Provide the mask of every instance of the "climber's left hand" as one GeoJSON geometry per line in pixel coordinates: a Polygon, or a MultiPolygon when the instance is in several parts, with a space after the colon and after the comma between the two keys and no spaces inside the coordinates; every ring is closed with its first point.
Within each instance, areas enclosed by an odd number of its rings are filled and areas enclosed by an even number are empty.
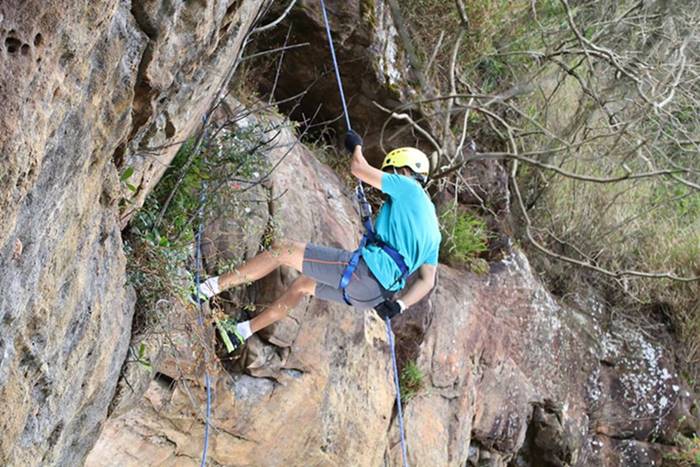
{"type": "Polygon", "coordinates": [[[374,309],[382,320],[390,319],[404,311],[406,307],[404,303],[400,300],[387,300],[377,305],[374,309]]]}
{"type": "Polygon", "coordinates": [[[349,130],[346,134],[345,141],[344,140],[345,148],[352,154],[354,151],[356,146],[362,146],[363,142],[362,138],[355,132],[353,130],[349,130]]]}

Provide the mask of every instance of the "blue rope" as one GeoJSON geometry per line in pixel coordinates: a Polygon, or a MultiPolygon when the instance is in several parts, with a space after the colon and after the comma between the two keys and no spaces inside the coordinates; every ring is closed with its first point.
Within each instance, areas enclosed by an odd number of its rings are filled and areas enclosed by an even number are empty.
{"type": "Polygon", "coordinates": [[[404,467],[408,467],[407,458],[407,451],[403,418],[402,409],[399,378],[393,333],[391,327],[391,319],[387,317],[386,320],[386,328],[391,352],[394,377],[394,381],[396,389],[396,400],[399,424],[403,463],[404,467]]]}
{"type": "MultiPolygon", "coordinates": [[[[391,351],[394,376],[394,381],[396,389],[396,400],[398,412],[403,462],[404,467],[408,467],[407,458],[407,452],[400,393],[399,379],[393,334],[391,328],[391,322],[388,317],[386,320],[387,333],[391,351]]],[[[342,105],[347,128],[348,131],[352,130],[341,79],[334,48],[324,0],[320,0],[321,7],[335,74],[342,105]]],[[[362,209],[362,199],[366,200],[361,181],[358,181],[357,195],[360,200],[361,211],[362,209]]],[[[371,218],[368,219],[371,227],[371,218]]]]}
{"type": "MultiPolygon", "coordinates": [[[[207,184],[203,179],[201,187],[199,205],[199,224],[195,240],[195,282],[196,290],[199,291],[200,281],[200,271],[202,267],[202,255],[201,248],[204,220],[204,207],[206,203],[206,192],[207,184]]],[[[207,394],[207,398],[204,439],[204,445],[200,467],[205,467],[206,463],[209,440],[209,432],[211,409],[211,384],[209,375],[205,367],[205,383],[207,394]]],[[[199,293],[195,293],[197,303],[199,310],[198,324],[204,328],[204,318],[203,305],[199,293]]],[[[206,140],[207,136],[206,126],[207,118],[204,116],[203,121],[205,126],[203,140],[206,140]]],[[[205,358],[205,366],[207,361],[205,358]]]]}
{"type": "Polygon", "coordinates": [[[347,130],[352,130],[351,126],[345,98],[337,61],[334,48],[325,5],[324,0],[320,0],[322,12],[330,49],[337,83],[338,85],[340,95],[347,128],[347,130]]]}

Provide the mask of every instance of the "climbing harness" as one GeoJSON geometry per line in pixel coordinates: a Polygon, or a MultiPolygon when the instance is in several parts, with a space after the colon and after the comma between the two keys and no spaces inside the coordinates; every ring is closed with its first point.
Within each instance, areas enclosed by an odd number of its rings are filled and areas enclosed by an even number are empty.
{"type": "Polygon", "coordinates": [[[377,245],[389,256],[390,256],[400,270],[400,276],[395,280],[394,284],[399,283],[407,277],[410,272],[401,254],[395,249],[382,241],[376,235],[372,224],[371,215],[371,208],[360,183],[356,190],[356,195],[360,208],[361,218],[365,231],[358,247],[353,253],[349,262],[342,275],[339,287],[342,291],[343,299],[348,305],[352,305],[350,298],[347,292],[347,287],[358,264],[361,257],[362,251],[367,245],[377,245]]]}
{"type": "MultiPolygon", "coordinates": [[[[376,237],[371,218],[372,210],[364,191],[362,183],[359,179],[355,193],[359,206],[361,218],[365,231],[358,249],[354,251],[341,279],[340,284],[345,302],[351,304],[346,292],[346,288],[350,281],[353,272],[359,263],[362,249],[369,243],[377,244],[392,258],[399,268],[401,275],[396,282],[405,279],[409,272],[404,260],[398,251],[382,242],[376,237]]],[[[396,401],[399,424],[403,466],[408,467],[404,425],[403,420],[398,370],[393,334],[391,327],[391,320],[388,316],[385,321],[391,354],[395,388],[396,388],[396,401]]],[[[347,130],[351,131],[351,125],[334,48],[324,0],[320,0],[321,7],[335,74],[345,118],[347,130]]]]}

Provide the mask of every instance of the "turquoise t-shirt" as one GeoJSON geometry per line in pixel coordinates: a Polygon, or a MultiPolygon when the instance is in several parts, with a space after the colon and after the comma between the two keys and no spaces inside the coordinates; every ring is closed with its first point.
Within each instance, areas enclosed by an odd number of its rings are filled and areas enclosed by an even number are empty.
{"type": "MultiPolygon", "coordinates": [[[[375,222],[375,234],[385,243],[391,246],[401,254],[411,274],[424,264],[437,265],[441,236],[435,208],[427,194],[415,179],[402,175],[385,173],[382,177],[382,191],[389,196],[381,208],[375,222]]],[[[369,245],[362,250],[362,256],[368,267],[386,290],[397,291],[404,287],[405,280],[397,281],[402,272],[391,257],[376,245],[369,245]]]]}

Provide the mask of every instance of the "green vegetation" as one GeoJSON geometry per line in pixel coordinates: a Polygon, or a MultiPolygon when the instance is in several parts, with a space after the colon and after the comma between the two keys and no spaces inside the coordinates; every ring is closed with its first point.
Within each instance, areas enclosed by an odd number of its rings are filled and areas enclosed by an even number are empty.
{"type": "Polygon", "coordinates": [[[700,465],[700,437],[693,435],[692,438],[682,435],[677,435],[675,439],[676,441],[676,451],[666,456],[667,459],[675,461],[682,466],[686,466],[688,467],[700,465]]]}
{"type": "Polygon", "coordinates": [[[153,369],[150,359],[148,357],[148,352],[146,344],[142,341],[139,345],[137,352],[133,350],[133,346],[129,348],[132,355],[133,360],[130,360],[137,363],[143,368],[148,371],[152,371],[153,369]]]}
{"type": "MultiPolygon", "coordinates": [[[[511,216],[507,225],[499,227],[524,245],[534,266],[545,278],[551,291],[565,298],[592,287],[620,315],[648,318],[650,310],[667,322],[686,349],[679,356],[697,390],[700,376],[700,282],[644,277],[669,275],[686,279],[700,276],[700,169],[697,156],[700,127],[697,80],[698,56],[688,48],[698,33],[698,12],[694,2],[684,1],[675,4],[604,0],[595,2],[480,0],[472,1],[408,0],[400,5],[432,88],[429,103],[419,102],[414,107],[425,115],[446,156],[437,166],[457,168],[466,155],[453,152],[459,141],[473,137],[482,153],[503,154],[501,162],[510,173],[511,216]],[[465,19],[459,14],[458,3],[464,5],[465,19]],[[432,18],[440,18],[441,28],[435,28],[432,18]]],[[[443,261],[463,263],[478,257],[482,242],[478,241],[481,228],[472,218],[462,219],[454,211],[443,215],[443,261]]],[[[437,189],[448,187],[458,193],[465,188],[460,172],[450,172],[437,189]]],[[[503,220],[483,206],[477,215],[491,217],[490,227],[503,220]]]]}
{"type": "Polygon", "coordinates": [[[403,404],[409,401],[419,393],[424,388],[424,374],[417,365],[415,361],[408,361],[402,370],[400,376],[400,382],[401,400],[403,404]]]}
{"type": "MultiPolygon", "coordinates": [[[[233,131],[221,127],[212,139],[203,139],[198,150],[195,138],[185,141],[158,184],[146,200],[143,206],[134,216],[125,235],[128,280],[137,292],[137,326],[167,322],[167,311],[173,307],[162,305],[182,302],[188,296],[192,285],[193,245],[200,218],[212,219],[218,216],[235,218],[246,208],[237,195],[259,183],[270,169],[261,149],[267,144],[264,128],[258,124],[233,131]]],[[[231,266],[224,263],[212,265],[224,269],[231,266]]],[[[132,175],[127,170],[122,177],[125,181],[132,175]]]]}
{"type": "Polygon", "coordinates": [[[487,272],[487,264],[477,256],[488,250],[489,230],[484,220],[466,211],[460,211],[456,206],[442,212],[439,217],[443,239],[441,247],[441,261],[456,266],[466,266],[474,272],[481,273],[487,272]]]}
{"type": "MultiPolygon", "coordinates": [[[[524,41],[527,33],[534,32],[531,27],[526,30],[525,23],[517,20],[530,8],[530,2],[519,0],[480,0],[463,2],[469,23],[468,30],[463,27],[455,2],[440,0],[410,0],[401,2],[401,9],[423,63],[427,64],[434,53],[434,60],[426,73],[436,78],[436,82],[446,83],[453,45],[460,33],[465,35],[456,62],[470,78],[490,88],[501,82],[510,71],[507,63],[490,54],[508,42],[524,41]],[[436,50],[437,40],[440,32],[444,33],[441,47],[436,50]],[[440,18],[440,28],[435,28],[432,18],[440,18]]],[[[548,9],[555,9],[559,2],[547,0],[548,9]]]]}
{"type": "Polygon", "coordinates": [[[130,183],[129,180],[131,176],[132,176],[134,172],[134,168],[132,166],[128,166],[121,175],[120,177],[120,181],[126,188],[132,192],[136,192],[137,191],[137,187],[130,183]]]}

